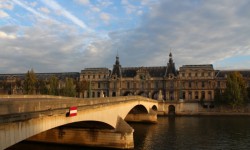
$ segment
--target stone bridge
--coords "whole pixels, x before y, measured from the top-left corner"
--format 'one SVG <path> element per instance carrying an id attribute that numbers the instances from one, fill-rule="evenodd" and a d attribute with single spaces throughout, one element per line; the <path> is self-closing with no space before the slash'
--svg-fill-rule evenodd
<path id="1" fill-rule="evenodd" d="M 5 149 L 23 140 L 28 139 L 32 140 L 36 139 L 42 141 L 47 138 L 52 136 L 59 143 L 69 142 L 67 140 L 71 139 L 70 144 L 82 144 L 76 139 L 78 138 L 68 137 L 64 139 L 54 135 L 56 134 L 60 135 L 61 133 L 65 134 L 65 132 L 61 132 L 60 129 L 53 131 L 58 127 L 78 122 L 92 122 L 108 125 L 113 131 L 109 138 L 105 137 L 99 138 L 100 145 L 102 145 L 106 142 L 114 141 L 119 138 L 120 148 L 133 148 L 133 129 L 123 120 L 134 121 L 146 121 L 157 122 L 157 115 L 156 111 L 158 107 L 158 102 L 154 100 L 138 96 L 113 97 L 85 99 L 65 97 L 47 96 L 33 96 L 23 95 L 21 96 L 0 96 L 0 149 Z M 77 106 L 77 116 L 69 117 L 67 115 L 71 106 Z M 95 141 L 89 141 L 89 146 L 94 146 L 98 139 L 95 138 Z M 73 133 L 78 135 L 84 131 Z M 50 131 L 51 130 L 50 134 L 43 131 Z M 109 135 L 106 132 L 105 135 Z M 110 141 L 106 141 L 109 139 L 110 137 Z"/>

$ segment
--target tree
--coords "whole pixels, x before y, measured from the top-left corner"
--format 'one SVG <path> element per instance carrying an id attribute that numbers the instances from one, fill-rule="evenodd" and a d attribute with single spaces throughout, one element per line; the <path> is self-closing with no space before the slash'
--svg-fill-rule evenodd
<path id="1" fill-rule="evenodd" d="M 226 102 L 224 96 L 224 92 L 223 94 L 219 88 L 216 88 L 214 92 L 214 100 L 215 104 L 221 105 L 222 104 L 226 104 Z"/>
<path id="2" fill-rule="evenodd" d="M 61 94 L 65 96 L 74 97 L 76 96 L 76 88 L 74 87 L 76 87 L 74 83 L 74 80 L 71 78 L 65 78 L 65 85 L 62 89 L 62 93 Z"/>
<path id="3" fill-rule="evenodd" d="M 59 88 L 58 90 L 59 83 L 59 79 L 54 75 L 50 77 L 49 82 L 49 94 L 52 95 L 59 95 Z"/>
<path id="4" fill-rule="evenodd" d="M 227 78 L 225 93 L 225 97 L 228 103 L 229 104 L 234 107 L 243 105 L 243 104 L 247 102 L 247 96 L 246 85 L 244 80 L 242 76 L 239 72 L 234 72 L 230 74 L 229 74 Z"/>
<path id="5" fill-rule="evenodd" d="M 80 98 L 82 93 L 83 94 L 88 88 L 88 84 L 86 80 L 82 80 L 82 81 L 77 82 L 76 87 L 76 91 L 78 94 Z"/>
<path id="6" fill-rule="evenodd" d="M 247 89 L 248 97 L 248 102 L 250 102 L 250 85 Z"/>
<path id="7" fill-rule="evenodd" d="M 36 88 L 36 84 L 37 80 L 36 75 L 33 70 L 32 68 L 29 72 L 29 69 L 28 72 L 26 74 L 24 82 L 24 89 L 27 94 L 35 94 Z"/>
<path id="8" fill-rule="evenodd" d="M 46 94 L 44 95 L 49 94 L 49 90 L 47 86 L 47 81 L 42 79 L 39 79 L 37 83 L 37 89 L 38 93 L 42 94 Z"/>

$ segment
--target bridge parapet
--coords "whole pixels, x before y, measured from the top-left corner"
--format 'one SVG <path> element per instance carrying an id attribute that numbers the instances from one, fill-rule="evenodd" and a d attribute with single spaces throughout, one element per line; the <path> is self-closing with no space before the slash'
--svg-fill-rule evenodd
<path id="1" fill-rule="evenodd" d="M 150 101 L 155 102 L 155 100 L 150 99 L 138 96 L 128 96 L 116 97 L 94 98 L 83 98 L 85 99 L 80 98 L 64 97 L 59 96 L 37 95 L 27 95 L 17 96 L 13 95 L 15 96 L 0 96 L 0 115 L 3 115 L 20 113 L 35 112 L 52 110 L 65 108 L 67 109 L 72 106 L 79 106 L 77 107 L 92 105 L 109 104 L 107 103 L 121 102 L 133 100 L 137 100 Z"/>

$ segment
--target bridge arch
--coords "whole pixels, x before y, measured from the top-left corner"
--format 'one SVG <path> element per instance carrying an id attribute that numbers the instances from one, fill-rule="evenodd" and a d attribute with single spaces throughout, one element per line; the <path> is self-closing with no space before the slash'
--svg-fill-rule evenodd
<path id="1" fill-rule="evenodd" d="M 25 103 L 25 105 L 18 104 L 24 108 L 22 109 L 28 111 L 20 113 L 22 119 L 29 117 L 31 118 L 21 121 L 17 121 L 9 122 L 6 120 L 5 124 L 0 124 L 0 128 L 4 130 L 0 130 L 0 135 L 9 135 L 3 138 L 6 140 L 0 140 L 0 149 L 4 149 L 16 143 L 35 135 L 53 128 L 76 122 L 86 121 L 101 122 L 106 124 L 110 127 L 115 128 L 119 119 L 118 118 L 124 119 L 133 108 L 137 108 L 143 112 L 148 113 L 155 105 L 157 108 L 158 104 L 157 101 L 143 97 L 137 96 L 130 96 L 126 97 L 107 97 L 103 98 L 81 99 L 55 98 L 49 101 L 42 96 L 42 100 L 35 100 L 30 103 Z M 66 114 L 69 110 L 69 106 L 78 106 L 77 116 L 71 117 L 66 117 Z M 39 110 L 37 106 L 39 106 L 38 103 L 45 108 L 51 108 L 47 109 Z M 9 101 L 11 107 L 15 108 L 13 101 Z M 32 116 L 40 116 L 38 117 L 32 118 Z M 11 112 L 12 114 L 17 113 L 15 112 Z M 19 101 L 21 104 L 21 100 L 16 100 Z M 42 116 L 40 114 L 42 110 Z"/>
<path id="2" fill-rule="evenodd" d="M 157 111 L 158 109 L 156 105 L 153 105 L 152 108 L 152 110 Z"/>
<path id="3" fill-rule="evenodd" d="M 168 108 L 168 114 L 171 115 L 175 115 L 175 106 L 173 105 L 169 105 Z"/>
<path id="4" fill-rule="evenodd" d="M 124 96 L 129 96 L 134 94 L 130 91 L 126 91 L 123 95 Z"/>
<path id="5" fill-rule="evenodd" d="M 146 107 L 140 104 L 138 105 L 137 105 L 131 109 L 128 113 L 128 114 L 132 114 L 130 113 L 135 114 L 139 114 L 146 113 L 144 114 L 148 113 L 148 110 L 145 108 Z"/>
<path id="6" fill-rule="evenodd" d="M 75 122 L 67 124 L 60 126 L 61 127 L 67 127 L 80 128 L 95 129 L 113 129 L 115 128 L 110 125 L 104 122 L 89 120 L 90 121 L 85 121 Z"/>

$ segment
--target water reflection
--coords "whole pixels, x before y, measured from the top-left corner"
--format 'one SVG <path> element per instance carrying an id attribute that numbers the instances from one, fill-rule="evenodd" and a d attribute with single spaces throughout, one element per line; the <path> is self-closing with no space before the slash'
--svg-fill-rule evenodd
<path id="1" fill-rule="evenodd" d="M 175 117 L 158 117 L 158 124 L 152 124 L 134 123 L 130 125 L 135 129 L 134 135 L 135 145 L 135 150 L 202 150 L 222 150 L 227 149 L 244 150 L 248 150 L 250 146 L 250 117 Z M 11 149 L 29 149 L 44 150 L 42 149 L 51 150 L 87 150 L 100 149 L 98 148 L 92 148 L 77 146 L 62 145 L 50 144 L 32 143 L 28 142 L 22 142 L 10 148 Z"/>
<path id="2" fill-rule="evenodd" d="M 156 125 L 144 126 L 142 125 L 132 124 L 133 127 L 138 130 L 142 129 L 146 132 L 135 132 L 136 145 L 135 149 L 142 150 L 146 149 L 155 150 L 164 150 L 168 149 L 173 150 L 184 150 L 188 149 L 197 150 L 203 149 L 204 150 L 219 149 L 217 150 L 226 149 L 249 149 L 250 145 L 249 141 L 250 139 L 250 117 L 178 117 L 176 118 L 159 118 L 159 123 Z"/>

